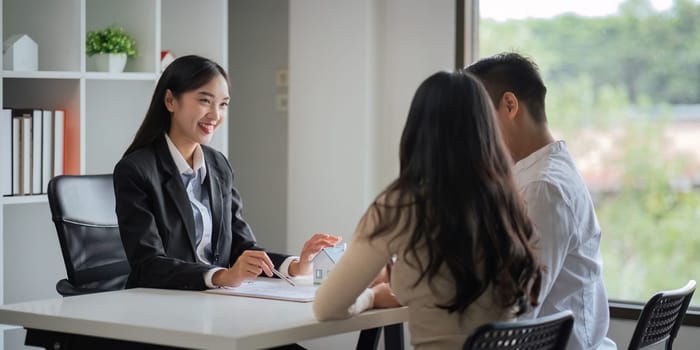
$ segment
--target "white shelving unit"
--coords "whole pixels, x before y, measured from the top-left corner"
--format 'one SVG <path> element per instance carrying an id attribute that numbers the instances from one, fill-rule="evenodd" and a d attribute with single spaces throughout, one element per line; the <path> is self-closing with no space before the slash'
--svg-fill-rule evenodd
<path id="1" fill-rule="evenodd" d="M 66 169 L 66 173 L 81 174 L 110 173 L 131 140 L 145 113 L 160 72 L 160 50 L 171 50 L 175 55 L 196 54 L 211 58 L 227 68 L 228 55 L 228 4 L 226 0 L 0 0 L 1 35 L 3 40 L 14 34 L 27 33 L 39 46 L 39 70 L 34 72 L 0 71 L 0 100 L 4 108 L 39 108 L 64 110 L 68 124 L 75 127 L 66 133 L 67 150 L 75 161 Z M 66 275 L 54 226 L 51 220 L 46 195 L 16 197 L 0 197 L 0 300 L 2 304 L 56 297 L 55 282 Z M 88 31 L 105 27 L 112 24 L 120 25 L 136 39 L 138 56 L 129 59 L 124 74 L 94 72 L 92 62 L 85 54 L 84 38 Z M 0 342 L 5 350 L 22 348 L 24 330 L 0 328 Z M 227 124 L 226 120 L 210 145 L 227 154 L 228 145 Z"/>

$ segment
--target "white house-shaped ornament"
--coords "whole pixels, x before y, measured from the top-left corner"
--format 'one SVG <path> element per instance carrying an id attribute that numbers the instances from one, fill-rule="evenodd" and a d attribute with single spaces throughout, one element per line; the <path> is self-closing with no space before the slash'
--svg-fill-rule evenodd
<path id="1" fill-rule="evenodd" d="M 4 41 L 3 48 L 3 69 L 15 71 L 38 71 L 38 44 L 26 34 L 18 34 L 10 37 Z"/>
<path id="2" fill-rule="evenodd" d="M 345 251 L 346 245 L 344 243 L 337 246 L 322 249 L 313 260 L 314 278 L 314 285 L 320 285 L 323 280 L 327 278 L 334 266 L 338 262 Z"/>

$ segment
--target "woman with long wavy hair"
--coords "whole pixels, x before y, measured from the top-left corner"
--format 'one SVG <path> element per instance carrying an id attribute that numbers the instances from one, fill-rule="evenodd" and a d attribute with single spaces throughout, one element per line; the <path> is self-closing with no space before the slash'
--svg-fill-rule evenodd
<path id="1" fill-rule="evenodd" d="M 439 72 L 426 79 L 418 88 L 412 102 L 400 143 L 400 175 L 372 203 L 363 217 L 345 254 L 318 290 L 313 307 L 318 320 L 345 318 L 372 307 L 408 306 L 411 341 L 416 349 L 460 349 L 469 334 L 478 326 L 488 322 L 511 319 L 537 303 L 542 271 L 534 246 L 536 239 L 513 179 L 510 159 L 503 145 L 489 97 L 480 82 L 470 74 L 461 71 L 453 73 Z M 386 264 L 393 264 L 389 283 L 372 282 Z"/>

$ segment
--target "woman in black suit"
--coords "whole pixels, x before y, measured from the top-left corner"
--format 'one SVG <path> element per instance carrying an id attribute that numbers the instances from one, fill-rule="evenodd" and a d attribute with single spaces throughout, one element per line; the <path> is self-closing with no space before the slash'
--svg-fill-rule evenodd
<path id="1" fill-rule="evenodd" d="M 299 257 L 267 252 L 257 245 L 251 229 L 241 216 L 241 199 L 233 184 L 233 171 L 224 155 L 206 145 L 227 114 L 229 84 L 227 74 L 221 66 L 206 58 L 191 55 L 178 58 L 167 67 L 158 82 L 148 111 L 132 143 L 114 169 L 114 185 L 120 234 L 132 269 L 126 287 L 145 287 L 200 290 L 220 286 L 236 286 L 263 273 L 271 277 L 273 267 L 292 276 L 312 273 L 311 260 L 322 248 L 335 245 L 341 238 L 325 234 L 316 234 L 305 244 Z"/>

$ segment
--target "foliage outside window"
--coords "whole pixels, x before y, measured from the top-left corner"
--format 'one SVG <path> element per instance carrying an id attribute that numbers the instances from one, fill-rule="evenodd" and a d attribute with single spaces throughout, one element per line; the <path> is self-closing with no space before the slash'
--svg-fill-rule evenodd
<path id="1" fill-rule="evenodd" d="M 606 286 L 610 299 L 645 301 L 656 291 L 681 287 L 690 279 L 700 279 L 700 114 L 700 39 L 700 3 L 690 0 L 676 0 L 662 8 L 647 0 L 590 0 L 581 4 L 604 7 L 617 2 L 617 11 L 585 16 L 570 10 L 555 15 L 520 18 L 498 17 L 504 8 L 523 6 L 520 0 L 484 0 L 480 4 L 482 10 L 479 28 L 479 57 L 505 51 L 516 51 L 531 57 L 538 63 L 547 87 L 547 117 L 556 137 L 566 140 L 594 198 L 603 233 L 602 248 Z M 552 1 L 526 1 L 529 12 L 539 6 L 545 12 Z M 696 296 L 692 304 L 700 305 L 700 297 Z"/>

